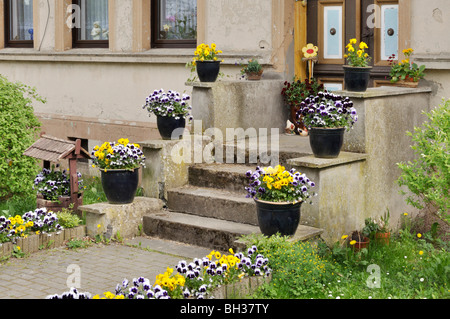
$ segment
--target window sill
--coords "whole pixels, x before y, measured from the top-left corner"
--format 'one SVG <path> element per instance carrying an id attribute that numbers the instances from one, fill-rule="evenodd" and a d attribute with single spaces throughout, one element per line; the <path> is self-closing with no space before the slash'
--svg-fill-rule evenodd
<path id="1" fill-rule="evenodd" d="M 108 49 L 73 49 L 62 52 L 48 51 L 37 51 L 31 48 L 5 48 L 0 50 L 0 61 L 42 62 L 71 62 L 94 63 L 118 63 L 169 64 L 185 64 L 192 61 L 194 49 L 153 49 L 142 52 L 113 52 Z M 270 57 L 266 54 L 260 54 L 263 52 L 226 52 L 220 56 L 224 59 L 224 64 L 229 65 L 233 65 L 241 63 L 246 63 L 248 59 L 255 58 L 260 59 L 262 64 L 269 64 Z"/>

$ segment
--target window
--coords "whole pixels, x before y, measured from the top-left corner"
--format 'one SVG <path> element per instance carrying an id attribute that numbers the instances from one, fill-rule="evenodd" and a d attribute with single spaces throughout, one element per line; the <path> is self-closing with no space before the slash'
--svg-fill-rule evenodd
<path id="1" fill-rule="evenodd" d="M 76 5 L 74 14 L 76 21 L 74 21 L 74 26 L 72 35 L 73 37 L 73 48 L 109 48 L 109 23 L 108 0 L 76 0 L 72 3 Z"/>
<path id="2" fill-rule="evenodd" d="M 197 31 L 197 0 L 152 0 L 152 47 L 161 48 L 187 48 L 196 47 Z"/>
<path id="3" fill-rule="evenodd" d="M 33 47 L 33 38 L 34 34 L 33 23 L 33 0 L 5 0 L 4 4 L 5 20 L 5 34 L 6 46 L 13 47 Z"/>

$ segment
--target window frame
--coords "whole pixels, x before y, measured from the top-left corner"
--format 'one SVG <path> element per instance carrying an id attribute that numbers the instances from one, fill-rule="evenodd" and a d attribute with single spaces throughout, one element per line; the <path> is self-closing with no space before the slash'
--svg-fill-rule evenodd
<path id="1" fill-rule="evenodd" d="M 197 35 L 196 39 L 188 40 L 170 40 L 158 39 L 159 28 L 160 8 L 160 0 L 151 0 L 151 48 L 197 48 L 198 30 L 198 16 L 197 18 Z M 198 15 L 198 9 L 196 14 Z M 198 8 L 198 1 L 197 6 Z"/>
<path id="2" fill-rule="evenodd" d="M 74 27 L 72 30 L 72 47 L 73 49 L 82 48 L 108 48 L 110 47 L 110 43 L 109 39 L 107 40 L 78 40 L 79 30 L 78 28 Z M 72 0 L 72 5 L 77 5 L 81 7 L 81 3 L 80 5 L 81 0 Z M 110 20 L 110 12 L 108 12 L 108 23 Z"/>
<path id="3" fill-rule="evenodd" d="M 4 43 L 5 47 L 18 48 L 34 48 L 34 40 L 11 40 L 10 38 L 11 32 L 11 22 L 13 18 L 11 17 L 10 2 L 11 0 L 5 0 L 3 1 L 4 7 L 3 5 L 4 11 Z M 34 20 L 33 18 L 33 22 L 34 24 Z M 34 26 L 33 29 L 35 29 Z"/>

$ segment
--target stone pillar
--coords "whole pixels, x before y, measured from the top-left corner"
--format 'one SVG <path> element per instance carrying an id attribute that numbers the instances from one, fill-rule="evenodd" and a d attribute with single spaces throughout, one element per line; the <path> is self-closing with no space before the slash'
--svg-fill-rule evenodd
<path id="1" fill-rule="evenodd" d="M 284 80 L 274 80 L 264 79 L 259 81 L 236 80 L 234 81 L 218 81 L 213 83 L 197 82 L 189 82 L 185 85 L 193 86 L 192 99 L 193 108 L 192 112 L 195 120 L 202 120 L 202 131 L 212 128 L 215 128 L 221 131 L 223 136 L 226 137 L 226 129 L 230 128 L 234 129 L 241 128 L 244 130 L 255 129 L 260 135 L 261 129 L 267 129 L 268 135 L 270 134 L 272 128 L 280 129 L 280 133 L 284 131 L 289 114 L 289 110 L 284 104 L 281 92 L 284 84 Z"/>

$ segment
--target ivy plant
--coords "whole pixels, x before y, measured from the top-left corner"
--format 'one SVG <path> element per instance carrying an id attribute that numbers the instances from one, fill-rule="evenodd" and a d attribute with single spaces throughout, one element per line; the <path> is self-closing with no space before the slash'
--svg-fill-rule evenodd
<path id="1" fill-rule="evenodd" d="M 440 217 L 450 223 L 450 194 L 449 190 L 450 182 L 450 141 L 449 137 L 450 131 L 450 100 L 443 100 L 442 104 L 429 113 L 423 112 L 429 119 L 420 127 L 415 127 L 413 132 L 407 132 L 408 135 L 412 137 L 414 144 L 411 146 L 417 156 L 415 160 L 404 163 L 397 164 L 402 171 L 397 183 L 401 186 L 406 186 L 412 194 L 407 196 L 407 203 L 419 209 L 423 209 L 425 205 L 430 205 L 435 207 Z"/>
<path id="2" fill-rule="evenodd" d="M 40 123 L 34 113 L 33 102 L 40 102 L 45 103 L 45 100 L 37 94 L 35 89 L 29 86 L 19 82 L 14 83 L 10 81 L 4 76 L 0 75 L 0 200 L 5 200 L 11 197 L 31 195 L 33 191 L 32 187 L 34 178 L 39 169 L 36 159 L 31 158 L 23 155 L 24 151 L 33 144 L 37 137 L 40 130 Z"/>

